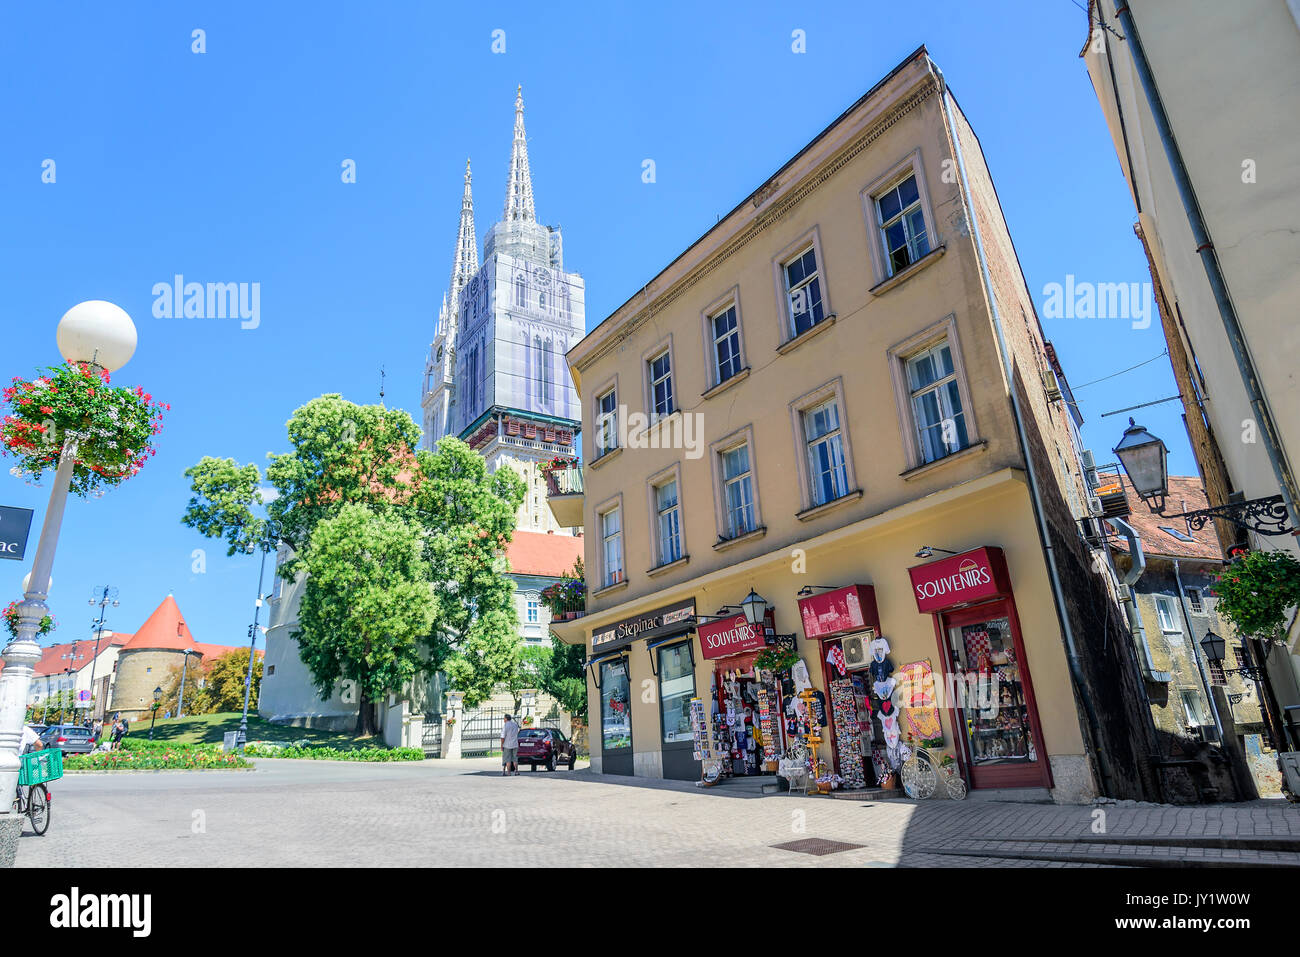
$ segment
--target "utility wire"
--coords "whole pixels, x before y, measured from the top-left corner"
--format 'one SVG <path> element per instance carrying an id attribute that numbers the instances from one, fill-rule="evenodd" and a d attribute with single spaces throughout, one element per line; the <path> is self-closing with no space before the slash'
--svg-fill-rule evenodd
<path id="1" fill-rule="evenodd" d="M 1099 383 L 1134 370 L 1157 360 L 1168 355 L 1168 349 L 1154 357 L 1127 368 L 1080 385 L 1071 386 L 1072 392 L 1082 388 Z"/>

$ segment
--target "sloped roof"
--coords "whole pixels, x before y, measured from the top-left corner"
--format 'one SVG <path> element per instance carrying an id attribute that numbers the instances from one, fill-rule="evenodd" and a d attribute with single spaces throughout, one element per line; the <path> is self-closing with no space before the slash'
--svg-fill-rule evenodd
<path id="1" fill-rule="evenodd" d="M 187 648 L 194 649 L 195 641 L 173 596 L 169 594 L 121 650 L 128 651 L 148 649 L 174 650 L 179 651 Z"/>
<path id="2" fill-rule="evenodd" d="M 572 571 L 577 560 L 583 556 L 584 538 L 577 536 L 524 531 L 516 531 L 505 549 L 511 573 L 525 575 L 559 578 Z"/>
<path id="3" fill-rule="evenodd" d="M 1141 536 L 1143 550 L 1146 554 L 1222 562 L 1224 558 L 1212 523 L 1199 530 L 1194 531 L 1188 528 L 1186 520 L 1153 514 L 1128 483 L 1124 482 L 1124 489 L 1132 513 L 1125 519 Z M 1200 478 L 1187 476 L 1169 476 L 1165 510 L 1172 515 L 1207 508 L 1209 503 Z M 1116 538 L 1111 541 L 1121 551 L 1127 551 L 1127 542 L 1122 538 Z M 1165 530 L 1164 526 L 1192 539 L 1185 541 Z"/>
<path id="4" fill-rule="evenodd" d="M 41 658 L 34 667 L 34 676 L 44 676 L 67 672 L 69 665 L 73 665 L 72 671 L 76 672 L 91 664 L 95 648 L 94 637 L 73 642 L 55 644 L 41 649 Z M 106 637 L 100 642 L 99 653 L 103 654 L 112 647 L 124 645 L 131 635 L 115 633 L 110 637 Z M 73 654 L 74 644 L 76 659 L 65 657 Z"/>

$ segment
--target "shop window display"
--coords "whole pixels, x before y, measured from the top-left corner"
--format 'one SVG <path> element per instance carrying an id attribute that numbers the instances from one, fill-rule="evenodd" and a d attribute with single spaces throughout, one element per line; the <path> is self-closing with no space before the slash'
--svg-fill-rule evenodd
<path id="1" fill-rule="evenodd" d="M 771 773 L 781 751 L 780 729 L 777 717 L 780 701 L 779 680 L 772 672 L 755 667 L 751 660 L 715 672 L 717 690 L 713 718 L 714 740 L 719 751 L 728 761 L 723 772 L 729 776 L 739 776 Z"/>
<path id="2" fill-rule="evenodd" d="M 692 740 L 693 736 L 690 714 L 691 701 L 695 693 L 694 670 L 689 648 L 683 644 L 656 649 L 660 692 L 663 742 L 668 743 Z"/>
<path id="3" fill-rule="evenodd" d="M 603 750 L 629 749 L 632 745 L 630 710 L 630 696 L 629 679 L 625 661 L 601 664 L 601 733 Z"/>
<path id="4" fill-rule="evenodd" d="M 956 671 L 961 675 L 961 704 L 971 760 L 976 767 L 1003 764 L 1032 764 L 1038 760 L 1023 686 L 1009 619 L 1005 616 L 968 624 L 951 626 L 948 630 L 949 652 Z"/>

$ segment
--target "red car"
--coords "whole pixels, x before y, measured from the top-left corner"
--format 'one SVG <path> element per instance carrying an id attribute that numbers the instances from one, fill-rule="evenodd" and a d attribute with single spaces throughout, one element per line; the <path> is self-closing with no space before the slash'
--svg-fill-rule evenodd
<path id="1" fill-rule="evenodd" d="M 526 728 L 520 730 L 518 740 L 518 765 L 529 764 L 535 772 L 541 763 L 548 771 L 554 771 L 559 763 L 567 763 L 568 770 L 573 770 L 577 759 L 575 746 L 557 729 L 542 729 Z"/>

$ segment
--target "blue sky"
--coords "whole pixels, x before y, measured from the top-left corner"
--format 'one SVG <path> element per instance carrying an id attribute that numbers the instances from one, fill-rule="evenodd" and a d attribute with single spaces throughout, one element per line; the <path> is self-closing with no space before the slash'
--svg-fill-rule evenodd
<path id="1" fill-rule="evenodd" d="M 589 329 L 617 307 L 915 48 L 926 43 L 981 139 L 1032 291 L 1041 311 L 1044 285 L 1072 275 L 1095 282 L 1148 282 L 1132 205 L 1079 52 L 1086 35 L 1085 14 L 1070 0 L 978 4 L 700 3 L 519 5 L 494 12 L 411 0 L 370 5 L 324 1 L 314 4 L 61 2 L 57 17 L 34 5 L 9 5 L 0 16 L 3 148 L 0 152 L 0 376 L 24 375 L 57 360 L 54 325 L 71 304 L 98 297 L 121 304 L 138 323 L 140 348 L 114 382 L 142 386 L 173 407 L 146 471 L 101 499 L 69 504 L 50 597 L 64 641 L 89 634 L 91 586 L 111 582 L 122 594 L 110 624 L 131 632 L 171 590 L 199 641 L 244 644 L 258 574 L 254 558 L 233 559 L 179 523 L 189 495 L 182 471 L 206 453 L 257 462 L 285 447 L 284 424 L 295 407 L 326 391 L 375 402 L 381 365 L 387 369 L 387 403 L 418 412 L 422 364 L 451 266 L 465 158 L 472 157 L 479 242 L 503 204 L 516 84 L 523 84 L 538 218 L 564 227 L 566 264 L 585 276 Z M 1058 319 L 1044 322 L 1075 387 L 1162 353 L 1158 319 L 1143 331 L 1122 320 Z M 152 287 L 178 273 L 194 281 L 261 283 L 261 324 L 244 330 L 236 320 L 154 319 Z M 1176 393 L 1166 359 L 1078 392 L 1087 440 L 1100 456 L 1118 440 L 1125 417 L 1099 414 Z M 1177 402 L 1142 410 L 1139 420 L 1171 445 L 1171 472 L 1195 474 Z M 0 503 L 36 508 L 29 559 L 49 494 L 10 475 L 3 461 Z M 0 563 L 0 587 L 16 598 L 28 563 Z M 206 573 L 192 572 L 192 551 L 207 547 Z M 343 160 L 356 161 L 357 183 L 341 183 Z M 642 183 L 642 161 L 655 160 L 657 183 Z M 807 53 L 790 51 L 795 29 L 806 31 Z M 206 53 L 191 52 L 194 29 L 206 31 Z M 492 53 L 493 30 L 505 30 L 505 53 Z M 55 183 L 40 181 L 45 159 L 55 160 Z"/>

